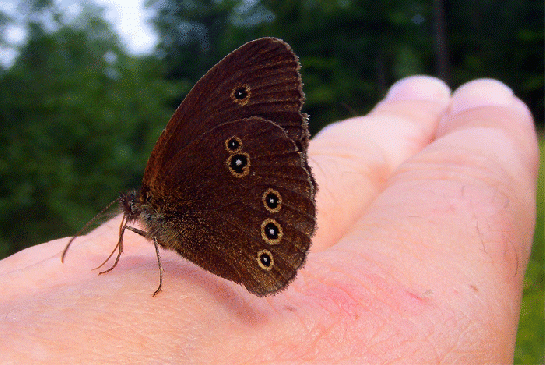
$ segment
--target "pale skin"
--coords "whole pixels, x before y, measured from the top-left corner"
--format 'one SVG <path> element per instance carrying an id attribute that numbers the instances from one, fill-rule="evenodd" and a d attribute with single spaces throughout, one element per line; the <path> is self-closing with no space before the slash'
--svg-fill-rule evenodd
<path id="1" fill-rule="evenodd" d="M 217 277 L 180 258 L 175 252 L 161 250 L 164 278 L 162 293 L 151 297 L 158 284 L 157 262 L 153 243 L 132 232 L 125 232 L 124 252 L 117 267 L 103 276 L 92 270 L 108 256 L 117 241 L 120 216 L 74 242 L 62 265 L 60 256 L 68 237 L 26 249 L 0 262 L 0 361 L 6 363 L 232 363 L 370 363 L 374 364 L 441 363 L 512 363 L 524 273 L 531 247 L 535 216 L 535 189 L 538 164 L 538 150 L 531 116 L 524 104 L 505 86 L 493 80 L 476 80 L 452 92 L 436 78 L 414 77 L 399 81 L 370 114 L 331 125 L 310 141 L 309 160 L 319 186 L 317 230 L 306 264 L 292 284 L 274 297 L 259 298 L 247 292 L 243 287 Z"/>

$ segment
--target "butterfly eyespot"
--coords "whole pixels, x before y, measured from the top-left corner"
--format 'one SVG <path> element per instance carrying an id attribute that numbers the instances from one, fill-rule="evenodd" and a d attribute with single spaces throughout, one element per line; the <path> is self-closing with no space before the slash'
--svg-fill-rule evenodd
<path id="1" fill-rule="evenodd" d="M 238 154 L 233 154 L 229 156 L 226 162 L 229 170 L 235 177 L 243 177 L 248 175 L 249 173 L 250 159 L 248 153 L 236 153 Z"/>
<path id="2" fill-rule="evenodd" d="M 264 193 L 262 197 L 262 200 L 265 207 L 269 212 L 276 213 L 280 211 L 282 203 L 282 199 L 280 193 L 277 191 L 273 189 L 269 188 Z"/>
<path id="3" fill-rule="evenodd" d="M 226 150 L 233 153 L 235 152 L 239 152 L 242 148 L 242 140 L 239 138 L 234 136 L 226 140 L 225 143 Z"/>
<path id="4" fill-rule="evenodd" d="M 233 101 L 242 106 L 246 105 L 251 95 L 250 89 L 249 85 L 245 84 L 238 86 L 233 89 L 230 96 Z"/>
<path id="5" fill-rule="evenodd" d="M 261 268 L 267 271 L 270 271 L 274 265 L 274 261 L 273 256 L 271 252 L 267 250 L 262 250 L 258 251 L 257 256 L 256 258 L 258 263 Z"/>
<path id="6" fill-rule="evenodd" d="M 283 231 L 281 225 L 273 219 L 268 218 L 263 221 L 261 225 L 261 234 L 264 241 L 269 244 L 272 245 L 280 243 L 283 236 Z"/>

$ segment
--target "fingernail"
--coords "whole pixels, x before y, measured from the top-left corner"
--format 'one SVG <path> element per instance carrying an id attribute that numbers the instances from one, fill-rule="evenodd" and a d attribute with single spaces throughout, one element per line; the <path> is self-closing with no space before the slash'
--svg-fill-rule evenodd
<path id="1" fill-rule="evenodd" d="M 451 108 L 452 114 L 460 113 L 470 109 L 488 106 L 496 106 L 509 107 L 532 119 L 531 113 L 527 106 L 515 96 L 511 88 L 496 80 L 490 79 L 480 79 L 466 83 L 453 93 Z"/>
<path id="2" fill-rule="evenodd" d="M 453 93 L 451 108 L 452 113 L 456 114 L 473 108 L 485 106 L 510 106 L 513 101 L 513 93 L 511 89 L 502 83 L 498 81 L 490 79 L 480 79 L 466 83 Z"/>
<path id="3" fill-rule="evenodd" d="M 444 100 L 450 98 L 450 89 L 442 80 L 428 76 L 410 76 L 399 81 L 392 86 L 383 101 L 419 100 Z"/>

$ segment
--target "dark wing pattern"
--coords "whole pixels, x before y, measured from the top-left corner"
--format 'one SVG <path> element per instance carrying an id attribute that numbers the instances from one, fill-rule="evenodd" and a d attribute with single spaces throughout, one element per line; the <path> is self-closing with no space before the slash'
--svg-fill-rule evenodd
<path id="1" fill-rule="evenodd" d="M 315 225 L 315 209 L 309 171 L 305 168 L 301 153 L 283 129 L 274 123 L 259 117 L 253 117 L 222 124 L 204 134 L 174 156 L 170 164 L 161 166 L 155 187 L 163 190 L 152 191 L 141 205 L 153 214 L 147 215 L 163 217 L 159 222 L 148 218 L 146 222 L 151 232 L 161 244 L 166 242 L 184 257 L 215 274 L 245 285 L 249 291 L 258 295 L 266 295 L 283 288 L 293 278 L 305 259 Z M 247 172 L 238 174 L 233 160 L 238 156 L 246 158 Z M 227 142 L 234 139 L 240 142 L 240 147 L 234 152 L 227 150 Z M 270 267 L 260 263 L 260 254 L 266 254 L 265 260 L 270 260 Z M 272 208 L 267 205 L 267 194 L 277 202 Z M 159 196 L 164 197 L 171 203 L 167 204 L 152 198 Z M 272 237 L 267 236 L 267 224 L 273 232 Z"/>

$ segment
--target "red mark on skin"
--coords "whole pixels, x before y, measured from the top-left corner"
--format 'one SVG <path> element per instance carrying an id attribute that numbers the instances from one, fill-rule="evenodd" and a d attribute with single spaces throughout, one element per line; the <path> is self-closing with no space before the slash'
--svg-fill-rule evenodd
<path id="1" fill-rule="evenodd" d="M 400 307 L 409 312 L 414 313 L 420 313 L 424 310 L 429 310 L 430 301 L 429 298 L 432 294 L 430 290 L 428 290 L 420 295 L 407 291 L 406 290 L 404 294 L 405 300 L 400 302 Z"/>

